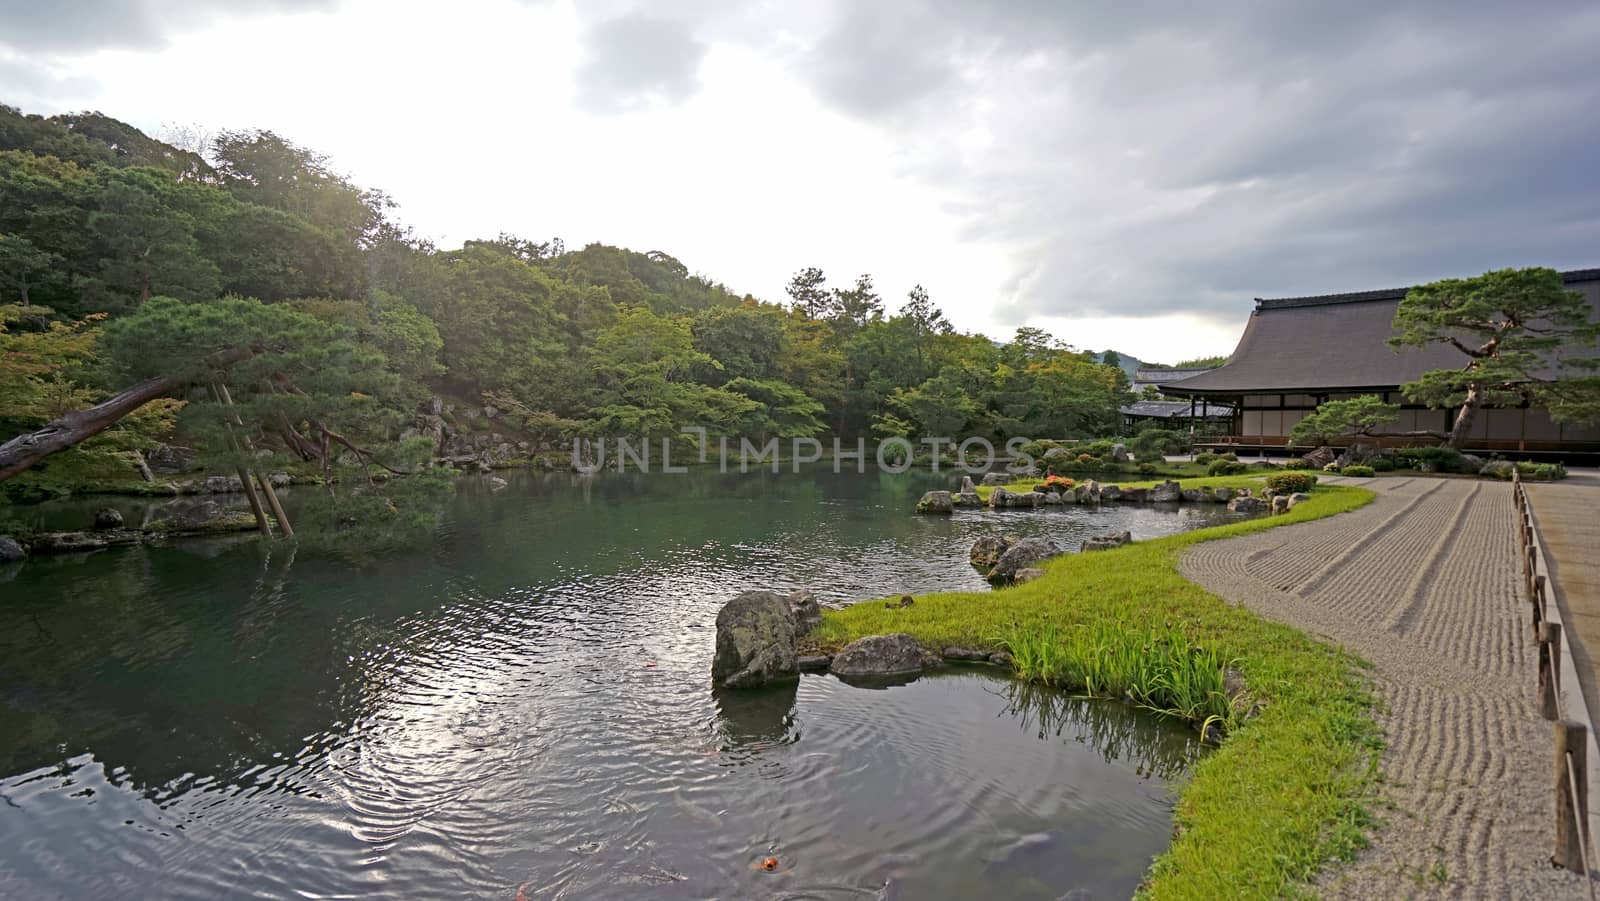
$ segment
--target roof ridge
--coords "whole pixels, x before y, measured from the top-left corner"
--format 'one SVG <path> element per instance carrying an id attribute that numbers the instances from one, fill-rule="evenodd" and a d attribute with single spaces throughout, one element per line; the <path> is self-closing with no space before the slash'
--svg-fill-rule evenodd
<path id="1" fill-rule="evenodd" d="M 1403 287 L 1353 292 L 1278 298 L 1254 298 L 1257 310 L 1279 309 L 1309 306 L 1403 299 L 1411 287 Z M 1600 267 L 1565 271 L 1560 273 L 1564 284 L 1600 280 Z"/>

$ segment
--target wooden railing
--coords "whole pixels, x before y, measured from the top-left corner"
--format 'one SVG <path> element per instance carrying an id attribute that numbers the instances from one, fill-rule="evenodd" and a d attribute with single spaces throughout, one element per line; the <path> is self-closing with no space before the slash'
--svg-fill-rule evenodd
<path id="1" fill-rule="evenodd" d="M 1589 826 L 1587 772 L 1588 728 L 1581 722 L 1568 718 L 1561 689 L 1562 625 L 1550 620 L 1552 586 L 1546 573 L 1540 573 L 1540 543 L 1520 473 L 1513 469 L 1513 490 L 1522 560 L 1523 588 L 1531 609 L 1531 619 L 1538 646 L 1538 692 L 1542 716 L 1555 722 L 1555 758 L 1556 824 L 1553 863 L 1578 873 L 1589 874 L 1594 857 Z M 1595 898 L 1593 879 L 1585 878 L 1589 899 Z"/>

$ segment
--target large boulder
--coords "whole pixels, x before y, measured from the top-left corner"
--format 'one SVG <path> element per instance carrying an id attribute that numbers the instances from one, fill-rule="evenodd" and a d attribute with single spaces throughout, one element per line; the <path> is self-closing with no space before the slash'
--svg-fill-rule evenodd
<path id="1" fill-rule="evenodd" d="M 1457 471 L 1462 473 L 1473 474 L 1480 472 L 1486 464 L 1485 460 L 1477 455 L 1464 453 L 1460 457 L 1457 463 Z"/>
<path id="2" fill-rule="evenodd" d="M 1110 458 L 1112 462 L 1119 463 L 1129 462 L 1130 458 L 1127 448 L 1124 444 L 1118 443 L 1112 446 Z"/>
<path id="3" fill-rule="evenodd" d="M 904 632 L 862 638 L 848 644 L 835 655 L 830 665 L 830 672 L 839 677 L 891 677 L 918 674 L 925 668 L 927 656 L 916 639 Z"/>
<path id="4" fill-rule="evenodd" d="M 1179 482 L 1167 480 L 1151 488 L 1148 498 L 1151 502 L 1175 502 L 1181 500 L 1181 488 Z"/>
<path id="5" fill-rule="evenodd" d="M 1015 538 L 1008 535 L 986 535 L 981 537 L 974 543 L 969 552 L 969 559 L 973 566 L 981 568 L 986 571 L 993 568 L 998 562 L 1001 557 L 1015 542 Z"/>
<path id="6" fill-rule="evenodd" d="M 124 520 L 122 514 L 114 508 L 107 507 L 96 512 L 94 520 L 94 528 L 99 531 L 118 529 L 124 527 Z"/>
<path id="7" fill-rule="evenodd" d="M 1047 492 L 1036 492 L 1039 496 L 1041 505 L 1053 505 L 1058 506 L 1063 504 L 1065 495 L 1052 490 Z"/>
<path id="8" fill-rule="evenodd" d="M 1260 513 L 1265 503 L 1260 499 L 1249 496 L 1241 496 L 1234 498 L 1228 502 L 1227 508 L 1229 512 L 1242 513 Z"/>
<path id="9" fill-rule="evenodd" d="M 1139 503 L 1148 502 L 1150 489 L 1143 487 L 1123 487 L 1120 492 L 1121 500 Z"/>
<path id="10" fill-rule="evenodd" d="M 1102 501 L 1111 502 L 1123 500 L 1123 489 L 1117 485 L 1103 485 L 1100 489 L 1100 497 Z"/>
<path id="11" fill-rule="evenodd" d="M 1288 496 L 1281 495 L 1270 498 L 1271 512 L 1275 515 L 1288 512 L 1290 505 Z"/>
<path id="12" fill-rule="evenodd" d="M 1014 492 L 1002 487 L 995 487 L 990 495 L 989 502 L 991 507 L 998 508 L 1030 508 L 1039 506 L 1043 499 L 1042 495 L 1036 492 Z"/>
<path id="13" fill-rule="evenodd" d="M 186 447 L 163 444 L 144 452 L 145 463 L 154 474 L 173 475 L 189 472 L 197 468 L 194 450 Z"/>
<path id="14" fill-rule="evenodd" d="M 959 491 L 952 499 L 954 504 L 958 506 L 981 506 L 982 501 L 970 476 L 963 476 Z"/>
<path id="15" fill-rule="evenodd" d="M 1320 470 L 1329 464 L 1335 462 L 1338 458 L 1338 453 L 1330 447 L 1322 446 L 1306 454 L 1301 458 L 1303 463 L 1310 469 Z"/>
<path id="16" fill-rule="evenodd" d="M 1296 492 L 1288 496 L 1287 501 L 1288 508 L 1291 509 L 1299 504 L 1309 500 L 1309 494 Z"/>
<path id="17" fill-rule="evenodd" d="M 11 562 L 20 562 L 26 560 L 28 556 L 28 551 L 20 542 L 9 536 L 0 535 L 0 563 Z"/>
<path id="18" fill-rule="evenodd" d="M 798 678 L 798 663 L 795 648 L 797 635 L 795 619 L 786 597 L 770 591 L 748 591 L 739 595 L 723 606 L 716 617 L 716 647 L 712 667 L 712 679 L 716 686 L 727 688 L 749 688 Z"/>
<path id="19" fill-rule="evenodd" d="M 1132 543 L 1132 537 L 1129 531 L 1124 530 L 1119 532 L 1112 532 L 1092 537 L 1081 543 L 1080 552 L 1094 551 L 1111 549 Z"/>
<path id="20" fill-rule="evenodd" d="M 1035 566 L 1062 553 L 1063 549 L 1056 543 L 1047 539 L 1034 537 L 1021 539 L 1012 544 L 999 558 L 986 576 L 989 582 L 999 584 L 1012 582 L 1019 570 Z"/>
<path id="21" fill-rule="evenodd" d="M 795 623 L 796 636 L 803 636 L 821 623 L 822 617 L 821 606 L 813 593 L 807 590 L 801 589 L 789 594 L 786 600 Z"/>
<path id="22" fill-rule="evenodd" d="M 1479 474 L 1486 477 L 1506 480 L 1510 480 L 1515 469 L 1515 464 L 1506 460 L 1496 460 L 1484 464 L 1479 470 Z"/>
<path id="23" fill-rule="evenodd" d="M 1095 480 L 1091 479 L 1075 486 L 1076 501 L 1081 504 L 1090 504 L 1099 503 L 1102 497 L 1101 486 Z"/>
<path id="24" fill-rule="evenodd" d="M 1237 496 L 1236 490 L 1232 488 L 1222 487 L 1213 488 L 1212 495 L 1212 499 L 1218 503 L 1227 503 Z"/>
<path id="25" fill-rule="evenodd" d="M 1207 493 L 1202 489 L 1181 489 L 1180 494 L 1181 500 L 1186 503 L 1192 503 L 1201 502 L 1207 500 Z"/>
<path id="26" fill-rule="evenodd" d="M 916 504 L 916 512 L 922 514 L 939 514 L 948 515 L 953 513 L 953 504 L 951 492 L 944 490 L 927 491 Z"/>

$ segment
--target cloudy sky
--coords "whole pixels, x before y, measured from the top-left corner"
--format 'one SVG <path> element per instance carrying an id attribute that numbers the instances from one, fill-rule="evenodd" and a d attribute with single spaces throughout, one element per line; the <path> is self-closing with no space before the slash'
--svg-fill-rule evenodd
<path id="1" fill-rule="evenodd" d="M 416 231 L 446 244 L 501 232 L 669 251 L 695 270 L 772 301 L 796 268 L 818 265 L 838 284 L 869 271 L 893 307 L 920 281 L 960 328 L 1002 335 L 1025 323 L 1047 328 L 1079 347 L 1120 349 L 1154 361 L 1231 350 L 1253 298 L 1386 287 L 1507 266 L 1600 267 L 1600 3 L 1257 2 L 1200 4 L 953 0 L 582 2 L 463 0 L 447 5 L 396 0 L 0 0 L 0 100 L 39 113 L 95 108 L 146 129 L 266 127 L 322 152 L 358 183 L 387 190 Z"/>

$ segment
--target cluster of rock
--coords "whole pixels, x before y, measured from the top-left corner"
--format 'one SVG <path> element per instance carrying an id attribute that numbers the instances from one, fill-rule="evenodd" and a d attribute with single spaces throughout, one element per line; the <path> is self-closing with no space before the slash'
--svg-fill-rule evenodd
<path id="1" fill-rule="evenodd" d="M 989 495 L 990 507 L 1010 509 L 1080 504 L 1096 504 L 1114 502 L 1154 503 L 1199 502 L 1228 503 L 1236 497 L 1250 494 L 1247 489 L 1218 488 L 1214 489 L 1183 489 L 1178 482 L 1169 480 L 1150 487 L 1125 487 L 1088 480 L 1071 487 L 1058 483 L 1039 483 L 1024 493 L 997 486 Z"/>
<path id="2" fill-rule="evenodd" d="M 980 536 L 969 551 L 969 560 L 972 565 L 984 571 L 986 579 L 993 584 L 1023 583 L 1043 575 L 1042 563 L 1066 550 L 1054 542 L 1043 538 L 1018 538 L 1008 534 Z"/>
<path id="3" fill-rule="evenodd" d="M 148 541 L 199 535 L 216 535 L 253 530 L 257 527 L 253 515 L 221 507 L 216 501 L 176 501 L 159 510 L 160 516 L 138 526 L 128 527 L 121 512 L 113 508 L 104 508 L 96 513 L 92 530 L 44 532 L 23 536 L 0 535 L 0 562 L 21 562 L 34 555 L 77 553 L 140 544 Z"/>
<path id="4" fill-rule="evenodd" d="M 919 500 L 916 507 L 917 513 L 932 514 L 952 514 L 956 507 L 978 507 L 984 505 L 970 476 L 964 476 L 959 491 L 955 492 L 940 490 L 926 492 Z"/>
<path id="5" fill-rule="evenodd" d="M 826 671 L 845 679 L 901 678 L 914 675 L 942 662 L 942 656 L 927 651 L 910 634 L 898 633 L 866 637 L 850 643 L 834 655 L 800 656 L 796 652 L 797 641 L 821 621 L 821 606 L 810 592 L 802 590 L 785 595 L 770 591 L 743 592 L 723 606 L 716 619 L 716 647 L 712 665 L 712 677 L 715 687 L 729 689 L 752 688 L 797 679 L 801 671 Z"/>

